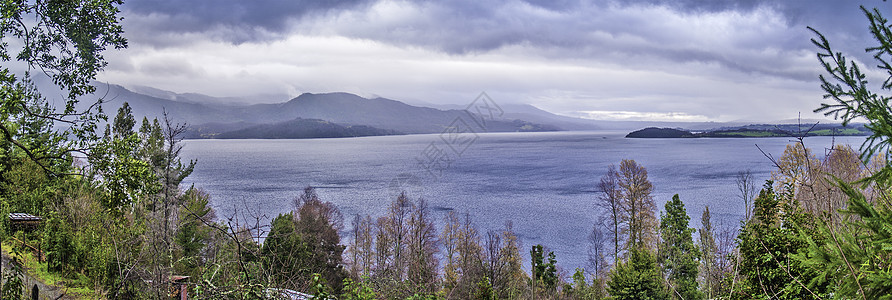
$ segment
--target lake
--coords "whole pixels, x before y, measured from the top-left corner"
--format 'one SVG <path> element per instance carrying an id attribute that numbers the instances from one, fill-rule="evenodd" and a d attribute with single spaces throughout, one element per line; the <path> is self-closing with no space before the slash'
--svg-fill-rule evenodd
<path id="1" fill-rule="evenodd" d="M 611 163 L 618 165 L 622 159 L 633 159 L 647 168 L 659 209 L 676 193 L 685 204 L 693 227 L 697 228 L 704 206 L 709 205 L 714 222 L 729 227 L 737 227 L 745 209 L 734 180 L 738 171 L 751 170 L 760 187 L 775 167 L 755 145 L 778 158 L 792 138 L 625 139 L 624 132 L 549 132 L 544 133 L 481 133 L 457 147 L 450 148 L 438 134 L 330 139 L 279 140 L 188 140 L 184 142 L 183 158 L 198 160 L 194 173 L 184 182 L 206 190 L 219 219 L 232 218 L 242 224 L 268 224 L 271 218 L 294 209 L 293 201 L 306 186 L 314 186 L 321 199 L 336 204 L 345 217 L 344 244 L 353 214 L 370 214 L 375 218 L 381 216 L 400 190 L 406 190 L 411 198 L 424 197 L 433 210 L 439 230 L 447 210 L 470 213 L 480 232 L 502 229 L 507 220 L 511 220 L 524 248 L 521 252 L 529 265 L 528 248 L 540 243 L 554 251 L 559 265 L 569 273 L 577 267 L 584 267 L 587 255 L 587 236 L 599 215 L 594 203 L 597 192 L 596 184 Z M 832 144 L 851 144 L 856 150 L 865 137 L 808 137 L 805 144 L 821 157 Z M 452 155 L 436 164 L 430 163 L 437 153 Z"/>

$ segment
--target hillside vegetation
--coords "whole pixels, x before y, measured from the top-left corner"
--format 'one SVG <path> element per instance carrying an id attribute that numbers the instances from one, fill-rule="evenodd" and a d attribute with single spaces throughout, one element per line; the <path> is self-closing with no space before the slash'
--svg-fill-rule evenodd
<path id="1" fill-rule="evenodd" d="M 197 164 L 179 157 L 186 127 L 167 114 L 159 118 L 136 118 L 126 103 L 107 117 L 96 103 L 80 111 L 77 104 L 96 92 L 91 83 L 106 64 L 101 52 L 128 46 L 119 22 L 119 1 L 4 1 L 2 36 L 18 44 L 0 43 L 4 63 L 0 76 L 0 239 L 12 262 L 3 271 L 0 298 L 23 299 L 32 292 L 22 281 L 25 272 L 50 280 L 85 299 L 168 299 L 184 293 L 194 299 L 275 299 L 287 296 L 320 299 L 887 299 L 892 295 L 892 165 L 892 116 L 891 97 L 870 92 L 862 69 L 835 51 L 817 30 L 813 41 L 827 76 L 820 77 L 826 101 L 815 111 L 841 117 L 844 125 L 864 118 L 869 135 L 859 151 L 838 144 L 823 157 L 817 157 L 800 136 L 773 162 L 776 167 L 769 182 L 757 183 L 743 170 L 736 179 L 741 198 L 715 201 L 743 201 L 746 215 L 737 229 L 724 232 L 714 225 L 708 206 L 699 218 L 700 230 L 693 229 L 682 198 L 654 199 L 655 188 L 645 167 L 631 158 L 590 173 L 592 204 L 578 209 L 592 215 L 592 231 L 577 233 L 589 251 L 589 264 L 570 271 L 557 268 L 558 257 L 545 245 L 520 245 L 511 220 L 498 230 L 479 231 L 471 212 L 449 212 L 443 222 L 436 222 L 426 200 L 404 192 L 392 199 L 378 199 L 390 205 L 378 215 L 360 213 L 346 218 L 352 222 L 347 235 L 341 210 L 308 186 L 294 201 L 293 209 L 263 224 L 259 215 L 217 216 L 202 188 L 182 184 Z M 408 124 L 398 117 L 434 119 L 423 127 L 438 132 L 461 111 L 434 111 L 379 99 L 366 102 L 349 95 L 315 106 L 318 118 L 296 119 L 286 108 L 322 101 L 314 94 L 269 109 L 284 111 L 277 122 L 309 123 L 335 131 L 375 132 L 373 128 L 344 126 L 328 113 L 327 104 L 355 101 L 403 107 L 406 114 L 389 120 L 368 119 L 366 126 L 398 131 L 382 124 Z M 892 90 L 892 68 L 886 59 L 892 56 L 892 28 L 877 10 L 863 9 L 878 45 L 866 49 L 889 78 L 883 88 Z M 64 108 L 54 109 L 40 93 L 29 74 L 16 74 L 9 68 L 14 63 L 45 71 L 67 93 Z M 501 120 L 493 128 L 537 128 L 522 121 Z M 13 221 L 8 214 L 21 213 L 41 218 L 38 224 Z M 356 106 L 348 116 L 355 119 L 376 109 L 372 106 Z"/>

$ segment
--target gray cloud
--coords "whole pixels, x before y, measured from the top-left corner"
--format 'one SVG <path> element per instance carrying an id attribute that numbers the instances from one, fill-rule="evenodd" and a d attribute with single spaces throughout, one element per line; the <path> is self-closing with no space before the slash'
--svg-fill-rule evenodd
<path id="1" fill-rule="evenodd" d="M 262 1 L 210 0 L 188 1 L 142 0 L 124 4 L 125 27 L 132 46 L 128 56 L 112 56 L 111 80 L 134 82 L 184 92 L 301 92 L 348 91 L 408 100 L 414 99 L 442 103 L 461 98 L 465 90 L 486 90 L 494 95 L 560 112 L 587 111 L 638 111 L 652 113 L 684 113 L 718 119 L 765 115 L 755 109 L 768 106 L 787 119 L 789 112 L 816 107 L 821 93 L 814 82 L 820 71 L 806 25 L 823 31 L 839 50 L 866 62 L 869 58 L 862 50 L 872 42 L 857 3 L 847 1 L 671 0 L 620 1 L 546 0 L 461 0 L 445 1 L 373 0 L 329 1 Z M 861 0 L 863 4 L 887 9 L 885 2 Z"/>
<path id="2" fill-rule="evenodd" d="M 268 39 L 280 36 L 287 31 L 289 22 L 309 14 L 325 13 L 332 10 L 349 9 L 366 2 L 366 0 L 263 0 L 253 1 L 231 0 L 192 0 L 188 1 L 172 0 L 140 0 L 138 1 L 126 1 L 123 7 L 124 15 L 143 21 L 135 30 L 139 31 L 136 37 L 147 37 L 155 35 L 168 36 L 172 33 L 176 34 L 193 33 L 210 33 L 216 38 L 236 43 Z"/>

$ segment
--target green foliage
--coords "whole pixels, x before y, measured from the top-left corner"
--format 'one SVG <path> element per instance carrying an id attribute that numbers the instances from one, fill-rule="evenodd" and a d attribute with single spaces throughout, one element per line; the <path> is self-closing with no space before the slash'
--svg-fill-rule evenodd
<path id="1" fill-rule="evenodd" d="M 598 278 L 594 278 L 592 283 L 590 286 L 586 281 L 583 269 L 577 268 L 572 277 L 573 280 L 572 285 L 567 284 L 564 289 L 564 293 L 572 299 L 585 300 L 596 300 L 605 298 L 605 291 L 602 283 Z"/>
<path id="2" fill-rule="evenodd" d="M 860 149 L 861 156 L 865 161 L 876 154 L 886 152 L 887 164 L 892 158 L 889 152 L 889 147 L 892 143 L 888 137 L 892 137 L 892 108 L 888 105 L 892 97 L 884 95 L 880 95 L 870 91 L 866 74 L 861 69 L 854 61 L 849 61 L 842 53 L 833 51 L 828 40 L 816 29 L 809 27 L 818 37 L 811 40 L 820 50 L 817 55 L 820 62 L 829 76 L 820 75 L 821 87 L 825 93 L 824 98 L 834 100 L 830 103 L 824 103 L 814 112 L 822 112 L 826 115 L 842 119 L 844 125 L 857 118 L 865 118 L 869 122 L 864 126 L 872 132 Z M 884 71 L 889 75 L 880 87 L 885 90 L 892 90 L 892 66 L 887 59 L 892 53 L 892 30 L 888 24 L 888 20 L 883 17 L 878 9 L 868 10 L 862 6 L 861 8 L 870 23 L 870 31 L 878 45 L 865 49 L 872 54 L 880 70 Z M 884 168 L 880 175 L 885 178 L 890 176 L 890 169 Z"/>
<path id="3" fill-rule="evenodd" d="M 135 133 L 120 139 L 116 138 L 108 138 L 103 140 L 93 149 L 93 153 L 88 159 L 93 167 L 99 183 L 105 192 L 103 199 L 103 203 L 107 209 L 114 211 L 120 211 L 124 208 L 132 205 L 138 201 L 140 195 L 148 195 L 155 194 L 159 187 L 157 178 L 150 165 L 145 161 L 133 156 L 141 142 Z"/>
<path id="4" fill-rule="evenodd" d="M 629 258 L 628 262 L 617 262 L 616 266 L 609 274 L 610 279 L 607 284 L 607 290 L 610 296 L 608 299 L 624 300 L 629 299 L 648 300 L 665 299 L 669 298 L 665 288 L 662 284 L 662 278 L 654 257 L 649 251 L 635 248 L 629 249 Z"/>
<path id="5" fill-rule="evenodd" d="M 120 107 L 116 116 L 113 123 L 113 130 L 112 132 L 115 137 L 125 137 L 131 135 L 133 132 L 133 128 L 135 124 L 135 120 L 132 114 L 132 111 L 128 102 L 124 102 L 121 108 Z"/>
<path id="6" fill-rule="evenodd" d="M 307 246 L 296 230 L 292 213 L 281 214 L 272 220 L 270 232 L 264 242 L 260 252 L 263 259 L 263 264 L 265 269 L 274 270 L 272 277 L 273 283 L 280 287 L 284 288 L 301 286 L 300 282 L 308 282 L 310 278 L 306 277 L 308 274 L 300 272 L 299 266 L 300 258 L 309 256 Z"/>
<path id="7" fill-rule="evenodd" d="M 814 225 L 810 224 L 813 218 L 798 211 L 798 206 L 793 198 L 792 188 L 787 188 L 779 194 L 772 189 L 772 181 L 768 181 L 754 203 L 754 216 L 749 222 L 745 223 L 738 236 L 740 263 L 738 271 L 740 276 L 740 284 L 734 288 L 733 299 L 818 299 L 827 287 L 819 286 L 809 288 L 805 286 L 805 282 L 816 275 L 813 270 L 802 264 L 795 256 L 804 251 L 807 243 L 803 237 L 799 235 L 799 231 Z"/>
<path id="8" fill-rule="evenodd" d="M 818 36 L 811 41 L 820 51 L 816 54 L 827 74 L 820 76 L 821 86 L 825 93 L 824 98 L 833 100 L 821 105 L 816 111 L 842 119 L 844 124 L 863 117 L 868 123 L 864 126 L 873 132 L 861 146 L 861 159 L 867 162 L 877 154 L 885 154 L 886 164 L 871 176 L 858 182 L 864 188 L 869 186 L 879 192 L 879 201 L 873 203 L 851 183 L 835 178 L 834 182 L 847 197 L 847 208 L 843 209 L 842 214 L 854 217 L 841 225 L 821 223 L 814 232 L 803 231 L 802 236 L 807 242 L 807 252 L 796 256 L 802 263 L 818 271 L 809 282 L 809 287 L 831 286 L 835 297 L 842 299 L 892 299 L 892 274 L 889 264 L 892 254 L 892 211 L 886 195 L 892 182 L 891 152 L 892 140 L 892 107 L 888 104 L 892 97 L 871 92 L 866 74 L 857 63 L 848 59 L 840 52 L 834 52 L 825 36 L 815 29 L 808 27 Z M 869 29 L 877 45 L 864 49 L 873 56 L 875 65 L 888 76 L 879 88 L 888 91 L 892 88 L 892 65 L 888 62 L 892 54 L 892 27 L 876 8 L 869 10 L 862 6 L 861 9 L 870 24 Z"/>
<path id="9" fill-rule="evenodd" d="M 477 284 L 477 287 L 474 292 L 474 298 L 472 299 L 479 300 L 497 300 L 498 298 L 494 291 L 491 283 L 488 277 L 484 276 Z"/>
<path id="10" fill-rule="evenodd" d="M 175 239 L 180 250 L 177 268 L 179 274 L 187 274 L 194 277 L 199 276 L 199 269 L 206 263 L 200 255 L 201 250 L 209 243 L 212 235 L 212 229 L 209 224 L 213 222 L 214 215 L 212 209 L 208 206 L 209 196 L 193 188 L 188 190 L 183 196 L 185 200 L 179 212 L 180 219 L 177 233 Z"/>
<path id="11" fill-rule="evenodd" d="M 373 300 L 378 299 L 377 295 L 371 287 L 364 282 L 368 278 L 365 278 L 362 280 L 355 281 L 350 278 L 345 278 L 343 284 L 343 292 L 339 299 L 344 300 Z"/>
<path id="12" fill-rule="evenodd" d="M 295 212 L 300 216 L 296 219 L 292 213 L 280 215 L 272 221 L 270 232 L 261 249 L 261 255 L 264 269 L 269 270 L 272 275 L 273 283 L 280 287 L 296 289 L 309 284 L 316 273 L 330 284 L 332 291 L 339 292 L 344 278 L 348 275 L 341 264 L 344 246 L 339 245 L 339 238 L 335 223 L 331 221 L 338 213 L 332 204 L 319 200 L 312 188 L 307 188 L 299 201 L 303 205 Z"/>
<path id="13" fill-rule="evenodd" d="M 545 262 L 545 255 L 543 246 L 540 244 L 532 247 L 530 252 L 531 256 L 532 273 L 532 277 L 534 284 L 542 284 L 546 289 L 553 290 L 556 288 L 557 282 L 558 280 L 556 268 L 556 260 L 553 251 L 549 251 L 547 255 L 549 261 Z"/>
<path id="14" fill-rule="evenodd" d="M 4 270 L 2 276 L 2 287 L 0 287 L 0 299 L 5 300 L 15 300 L 24 299 L 24 290 L 25 288 L 23 280 L 24 273 L 18 259 L 12 258 L 8 266 L 9 270 Z"/>
<path id="15" fill-rule="evenodd" d="M 44 231 L 44 238 L 46 253 L 46 257 L 49 270 L 60 273 L 71 271 L 76 263 L 77 253 L 70 232 L 72 231 L 70 227 L 59 218 L 54 216 L 47 216 Z"/>
<path id="16" fill-rule="evenodd" d="M 77 112 L 75 107 L 80 97 L 94 92 L 93 80 L 106 64 L 102 52 L 109 48 L 122 48 L 127 46 L 119 20 L 117 6 L 123 2 L 116 0 L 106 0 L 94 1 L 79 0 L 75 1 L 0 1 L 0 11 L 4 12 L 0 19 L 0 60 L 7 62 L 15 59 L 50 76 L 56 86 L 68 92 L 62 111 L 50 111 L 41 102 L 42 97 L 30 82 L 30 73 L 18 76 L 11 73 L 8 67 L 0 68 L 0 132 L 4 141 L 25 153 L 28 158 L 50 169 L 51 161 L 65 158 L 58 155 L 48 155 L 46 150 L 55 146 L 64 151 L 88 148 L 97 138 L 95 131 L 97 122 L 106 119 L 97 105 L 91 106 L 83 112 Z M 52 143 L 30 143 L 19 127 L 20 121 L 29 122 L 40 119 L 46 126 L 40 131 L 54 136 Z M 51 128 L 52 123 L 64 123 L 64 129 L 59 130 Z M 77 138 L 71 141 L 63 140 L 70 136 Z"/>
<path id="17" fill-rule="evenodd" d="M 330 288 L 326 284 L 326 282 L 322 275 L 318 273 L 312 274 L 312 279 L 310 285 L 310 289 L 314 299 L 324 299 L 322 300 L 334 299 L 334 297 L 332 296 Z"/>
<path id="18" fill-rule="evenodd" d="M 835 295 L 840 298 L 892 299 L 892 270 L 889 266 L 889 262 L 892 257 L 892 212 L 887 205 L 876 205 L 869 203 L 863 194 L 849 184 L 840 180 L 836 183 L 849 198 L 848 207 L 843 213 L 857 217 L 845 227 L 833 228 L 829 226 L 820 226 L 820 235 L 832 238 L 819 239 L 807 234 L 803 236 L 809 241 L 808 254 L 797 257 L 807 265 L 820 271 L 810 282 L 810 286 L 833 286 Z"/>
<path id="19" fill-rule="evenodd" d="M 694 229 L 688 227 L 690 217 L 687 214 L 683 203 L 676 193 L 671 200 L 665 204 L 665 214 L 661 214 L 660 227 L 662 242 L 659 248 L 659 258 L 670 285 L 672 297 L 676 299 L 700 299 L 704 296 L 698 289 L 697 279 L 700 253 L 694 244 L 692 236 Z"/>

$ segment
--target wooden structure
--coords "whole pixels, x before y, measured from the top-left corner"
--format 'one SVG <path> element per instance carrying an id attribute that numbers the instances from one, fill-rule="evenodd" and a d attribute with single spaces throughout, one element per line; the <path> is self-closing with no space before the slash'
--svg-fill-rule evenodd
<path id="1" fill-rule="evenodd" d="M 175 275 L 170 277 L 170 283 L 172 284 L 171 289 L 170 297 L 181 300 L 188 300 L 188 283 L 190 276 L 181 276 Z"/>
<path id="2" fill-rule="evenodd" d="M 8 216 L 10 223 L 10 227 L 15 231 L 22 231 L 29 232 L 37 229 L 43 219 L 40 217 L 25 213 L 10 213 Z M 43 262 L 44 260 L 43 254 L 39 242 L 37 246 L 28 245 L 24 240 L 20 240 L 22 246 L 29 248 L 33 250 L 39 262 Z M 15 236 L 11 236 L 12 239 L 18 240 Z"/>
<path id="3" fill-rule="evenodd" d="M 42 221 L 41 217 L 25 213 L 9 213 L 9 220 L 12 227 L 16 230 L 23 230 L 28 231 L 36 229 Z"/>

